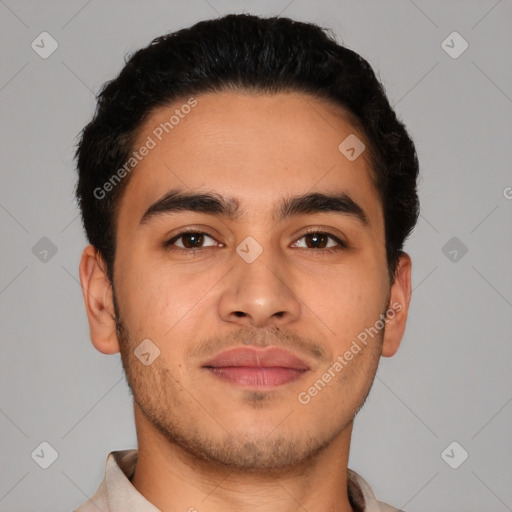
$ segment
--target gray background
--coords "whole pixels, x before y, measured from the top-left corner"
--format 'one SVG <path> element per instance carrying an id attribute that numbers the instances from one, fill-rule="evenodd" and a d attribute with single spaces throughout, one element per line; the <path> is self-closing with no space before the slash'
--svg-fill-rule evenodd
<path id="1" fill-rule="evenodd" d="M 121 69 L 124 55 L 145 45 L 157 35 L 231 12 L 287 16 L 333 28 L 340 41 L 361 54 L 375 67 L 393 104 L 415 140 L 421 164 L 421 218 L 405 249 L 413 256 L 413 297 L 407 331 L 398 355 L 382 361 L 370 398 L 357 418 L 349 466 L 362 474 L 381 500 L 410 511 L 512 511 L 512 380 L 511 373 L 512 289 L 511 170 L 512 116 L 512 1 L 311 1 L 297 0 L 238 2 L 223 0 L 157 1 L 28 1 L 0 0 L 0 78 L 1 166 L 0 217 L 2 248 L 0 255 L 0 299 L 2 338 L 0 365 L 0 511 L 71 511 L 95 492 L 103 476 L 105 459 L 110 450 L 136 447 L 131 402 L 118 355 L 106 357 L 91 346 L 78 276 L 78 262 L 85 242 L 73 196 L 75 172 L 72 158 L 76 135 L 93 114 L 97 89 Z M 42 31 L 48 31 L 60 46 L 48 59 L 42 59 L 30 46 Z M 440 43 L 455 30 L 470 44 L 467 50 L 455 60 L 444 51 Z M 47 470 L 40 467 L 30 455 L 45 440 L 58 452 L 58 458 Z M 440 455 L 453 440 L 462 446 L 448 451 L 452 464 L 460 462 L 463 448 L 469 459 L 453 470 Z M 50 239 L 58 252 L 42 252 L 47 246 Z"/>

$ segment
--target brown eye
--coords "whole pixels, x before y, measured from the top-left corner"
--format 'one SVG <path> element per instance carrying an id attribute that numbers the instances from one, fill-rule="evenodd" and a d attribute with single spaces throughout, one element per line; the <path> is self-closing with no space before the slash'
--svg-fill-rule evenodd
<path id="1" fill-rule="evenodd" d="M 184 232 L 177 235 L 165 243 L 165 247 L 169 247 L 171 246 L 178 247 L 182 249 L 200 249 L 214 245 L 215 244 L 204 246 L 205 239 L 209 239 L 213 240 L 213 238 L 207 234 L 202 232 Z M 180 242 L 182 243 L 175 243 Z"/>
<path id="2" fill-rule="evenodd" d="M 347 247 L 347 245 L 337 237 L 330 233 L 318 231 L 313 231 L 303 235 L 299 240 L 306 239 L 305 246 L 300 247 L 297 241 L 294 245 L 300 248 L 320 250 L 326 252 L 339 250 Z"/>
<path id="3" fill-rule="evenodd" d="M 321 248 L 321 249 L 325 248 L 326 244 L 327 244 L 330 237 L 322 233 L 313 233 L 305 236 L 306 240 L 309 240 L 310 243 L 306 242 L 309 248 Z"/>

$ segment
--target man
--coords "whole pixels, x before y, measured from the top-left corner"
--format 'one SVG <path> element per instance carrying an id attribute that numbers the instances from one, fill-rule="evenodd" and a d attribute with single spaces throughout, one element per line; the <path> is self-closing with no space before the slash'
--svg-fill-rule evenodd
<path id="1" fill-rule="evenodd" d="M 113 452 L 108 456 L 105 479 L 96 494 L 77 511 L 315 511 L 324 512 L 389 511 L 398 510 L 378 501 L 364 478 L 347 468 L 353 419 L 368 395 L 381 356 L 390 357 L 397 351 L 405 329 L 411 291 L 411 258 L 401 250 L 418 217 L 417 158 L 412 141 L 391 108 L 369 64 L 314 25 L 283 19 L 230 14 L 159 38 L 130 58 L 121 73 L 100 92 L 96 116 L 84 129 L 77 150 L 78 176 L 77 195 L 88 240 L 79 266 L 92 344 L 105 355 L 119 352 L 133 396 L 138 449 Z"/>

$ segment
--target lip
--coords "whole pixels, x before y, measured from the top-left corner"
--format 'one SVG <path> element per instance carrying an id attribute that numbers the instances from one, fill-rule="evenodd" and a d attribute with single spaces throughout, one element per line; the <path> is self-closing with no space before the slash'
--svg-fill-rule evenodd
<path id="1" fill-rule="evenodd" d="M 255 388 L 272 388 L 298 379 L 311 369 L 304 361 L 290 352 L 279 348 L 267 348 L 258 350 L 253 348 L 236 348 L 222 352 L 202 365 L 214 375 L 226 381 L 246 387 Z"/>

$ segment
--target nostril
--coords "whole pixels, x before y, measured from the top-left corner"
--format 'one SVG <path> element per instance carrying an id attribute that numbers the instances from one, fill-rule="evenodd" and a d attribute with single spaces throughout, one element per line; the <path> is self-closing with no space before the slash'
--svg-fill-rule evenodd
<path id="1" fill-rule="evenodd" d="M 236 316 L 241 317 L 247 316 L 246 315 L 246 313 L 239 311 L 237 311 L 235 312 Z"/>

